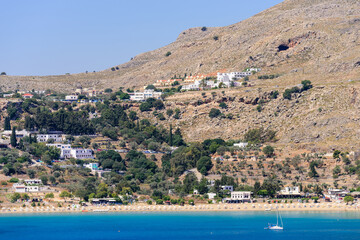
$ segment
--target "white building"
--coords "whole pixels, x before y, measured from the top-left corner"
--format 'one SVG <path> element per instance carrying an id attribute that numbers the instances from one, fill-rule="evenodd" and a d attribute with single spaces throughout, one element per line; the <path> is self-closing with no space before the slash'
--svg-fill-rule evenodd
<path id="1" fill-rule="evenodd" d="M 65 95 L 65 100 L 68 101 L 77 101 L 78 100 L 78 96 L 76 95 L 67 95 L 66 97 Z"/>
<path id="2" fill-rule="evenodd" d="M 325 194 L 323 195 L 327 198 L 329 198 L 333 200 L 340 200 L 342 199 L 350 193 L 350 191 L 342 189 L 330 189 L 332 188 L 328 189 L 328 194 Z"/>
<path id="3" fill-rule="evenodd" d="M 199 81 L 195 81 L 195 83 L 187 85 L 182 86 L 181 90 L 184 91 L 198 91 L 200 88 L 200 83 Z"/>
<path id="4" fill-rule="evenodd" d="M 247 68 L 246 71 L 249 72 L 260 72 L 261 70 L 261 68 Z"/>
<path id="5" fill-rule="evenodd" d="M 55 143 L 56 142 L 61 142 L 63 141 L 63 137 L 62 134 L 58 133 L 50 133 L 48 134 L 38 134 L 36 135 L 38 143 L 39 142 L 46 142 L 50 139 L 53 139 Z"/>
<path id="6" fill-rule="evenodd" d="M 235 143 L 233 146 L 241 148 L 244 148 L 248 146 L 248 143 L 246 142 L 242 142 L 238 143 Z"/>
<path id="7" fill-rule="evenodd" d="M 217 193 L 208 193 L 208 196 L 210 200 L 215 198 L 216 194 Z"/>
<path id="8" fill-rule="evenodd" d="M 286 187 L 282 189 L 277 193 L 278 197 L 283 197 L 287 198 L 296 197 L 301 197 L 302 193 L 301 195 L 300 188 L 298 186 L 294 186 L 294 187 L 289 186 L 287 187 Z"/>
<path id="9" fill-rule="evenodd" d="M 84 164 L 84 167 L 91 169 L 91 171 L 95 171 L 99 169 L 99 163 L 87 163 L 89 164 Z"/>
<path id="10" fill-rule="evenodd" d="M 251 192 L 249 191 L 233 191 L 235 192 L 231 192 L 231 201 L 238 202 L 251 202 Z"/>
<path id="11" fill-rule="evenodd" d="M 226 190 L 231 191 L 229 192 L 233 192 L 233 186 L 221 186 L 221 189 L 225 191 Z"/>
<path id="12" fill-rule="evenodd" d="M 9 93 L 7 94 L 3 94 L 4 99 L 5 98 L 9 98 L 13 96 L 15 94 L 13 93 Z"/>
<path id="13" fill-rule="evenodd" d="M 61 150 L 60 157 L 62 159 L 66 159 L 71 157 L 71 152 L 70 154 L 71 146 L 70 144 L 46 144 L 46 146 L 59 148 Z"/>
<path id="14" fill-rule="evenodd" d="M 33 95 L 29 93 L 26 93 L 21 96 L 25 99 L 30 99 L 34 96 Z"/>
<path id="15" fill-rule="evenodd" d="M 284 189 L 280 190 L 280 193 L 283 194 L 300 194 L 300 188 L 297 186 L 293 187 L 285 187 Z"/>
<path id="16" fill-rule="evenodd" d="M 21 131 L 16 130 L 15 132 L 16 136 L 16 138 L 22 138 L 30 135 L 31 132 L 30 132 L 26 130 L 19 130 Z M 1 136 L 10 137 L 12 133 L 12 130 L 6 130 L 2 132 L 1 135 Z"/>
<path id="17" fill-rule="evenodd" d="M 130 100 L 135 101 L 144 101 L 150 98 L 161 99 L 162 92 L 157 92 L 152 89 L 146 89 L 148 90 L 144 90 L 144 92 L 140 92 L 130 93 Z"/>
<path id="18" fill-rule="evenodd" d="M 42 183 L 41 179 L 26 179 L 25 181 L 24 179 L 24 183 L 27 185 L 41 185 Z"/>
<path id="19" fill-rule="evenodd" d="M 253 74 L 250 72 L 231 72 L 229 73 L 217 73 L 217 80 L 220 82 L 225 82 L 223 83 L 229 82 L 243 78 L 247 76 L 249 76 Z"/>
<path id="20" fill-rule="evenodd" d="M 24 184 L 16 183 L 14 185 L 13 183 L 13 188 L 15 192 L 21 193 L 30 192 L 39 192 L 40 190 L 39 186 L 28 186 Z"/>
<path id="21" fill-rule="evenodd" d="M 93 153 L 94 152 L 90 149 L 83 149 L 77 148 L 79 149 L 71 149 L 70 151 L 70 155 L 72 158 L 79 159 L 92 159 L 94 158 Z"/>

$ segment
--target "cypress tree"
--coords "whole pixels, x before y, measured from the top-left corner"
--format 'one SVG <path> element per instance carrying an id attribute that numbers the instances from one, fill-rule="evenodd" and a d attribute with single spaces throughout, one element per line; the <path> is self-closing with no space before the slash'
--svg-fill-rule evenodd
<path id="1" fill-rule="evenodd" d="M 170 127 L 169 140 L 169 145 L 172 146 L 173 146 L 173 139 L 172 130 L 172 126 L 170 123 Z"/>
<path id="2" fill-rule="evenodd" d="M 10 118 L 8 117 L 6 117 L 4 123 L 4 130 L 11 130 Z"/>
<path id="3" fill-rule="evenodd" d="M 12 129 L 12 132 L 10 140 L 11 146 L 15 148 L 17 145 L 16 133 L 16 129 L 14 126 Z"/>

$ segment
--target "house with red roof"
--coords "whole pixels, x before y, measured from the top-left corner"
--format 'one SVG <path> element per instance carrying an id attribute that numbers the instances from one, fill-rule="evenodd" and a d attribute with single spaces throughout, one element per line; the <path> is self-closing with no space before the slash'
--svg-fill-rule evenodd
<path id="1" fill-rule="evenodd" d="M 34 96 L 33 95 L 29 93 L 26 93 L 21 96 L 25 99 L 30 99 Z"/>

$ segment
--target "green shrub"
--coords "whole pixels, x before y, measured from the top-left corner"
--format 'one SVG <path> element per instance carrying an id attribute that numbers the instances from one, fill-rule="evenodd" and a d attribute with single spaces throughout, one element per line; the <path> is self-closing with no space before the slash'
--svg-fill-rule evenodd
<path id="1" fill-rule="evenodd" d="M 18 183 L 19 181 L 19 179 L 17 178 L 12 178 L 8 181 L 11 183 Z"/>
<path id="2" fill-rule="evenodd" d="M 213 118 L 217 117 L 221 115 L 221 111 L 219 109 L 213 108 L 212 108 L 209 113 L 209 117 L 212 118 Z"/>

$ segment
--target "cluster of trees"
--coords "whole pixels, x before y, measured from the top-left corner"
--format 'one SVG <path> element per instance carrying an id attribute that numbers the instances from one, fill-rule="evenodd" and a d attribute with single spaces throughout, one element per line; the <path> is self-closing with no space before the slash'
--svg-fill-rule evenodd
<path id="1" fill-rule="evenodd" d="M 277 78 L 281 75 L 279 74 L 273 74 L 269 75 L 262 75 L 258 76 L 258 79 L 272 79 Z"/>
<path id="2" fill-rule="evenodd" d="M 247 142 L 252 143 L 259 143 L 272 142 L 276 141 L 276 131 L 271 130 L 267 129 L 259 128 L 257 129 L 251 129 L 246 132 L 244 136 L 244 140 Z"/>
<path id="3" fill-rule="evenodd" d="M 312 82 L 308 80 L 304 80 L 301 82 L 302 86 L 301 88 L 300 88 L 296 86 L 290 89 L 286 89 L 284 93 L 283 94 L 283 98 L 286 99 L 291 100 L 293 92 L 294 93 L 300 93 L 308 90 L 312 88 L 313 87 L 311 83 Z"/>
<path id="4" fill-rule="evenodd" d="M 165 108 L 165 107 L 162 101 L 158 99 L 152 98 L 148 98 L 145 102 L 141 103 L 139 107 L 140 111 L 144 112 L 145 111 L 151 111 L 153 108 L 157 110 L 161 110 Z"/>
<path id="5" fill-rule="evenodd" d="M 67 111 L 61 108 L 59 111 L 53 112 L 46 108 L 42 107 L 38 107 L 34 115 L 25 117 L 25 129 L 30 130 L 38 129 L 46 131 L 61 131 L 67 134 L 75 135 L 90 134 L 94 134 L 95 130 L 94 125 L 88 119 L 88 112 L 84 111 Z"/>

